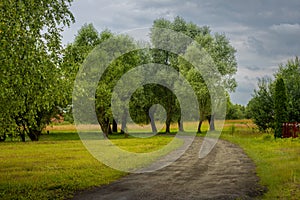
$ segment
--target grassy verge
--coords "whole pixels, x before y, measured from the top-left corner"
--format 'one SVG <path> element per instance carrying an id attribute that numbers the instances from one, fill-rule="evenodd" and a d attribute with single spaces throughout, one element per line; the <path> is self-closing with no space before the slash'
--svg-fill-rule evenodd
<path id="1" fill-rule="evenodd" d="M 248 128 L 242 128 L 238 126 L 233 127 L 228 126 L 223 133 L 221 137 L 224 139 L 237 144 L 243 148 L 249 157 L 251 157 L 257 166 L 257 173 L 261 180 L 261 184 L 267 187 L 268 189 L 263 198 L 266 199 L 300 199 L 300 139 L 277 139 L 276 141 L 272 135 L 257 133 Z"/>
<path id="2" fill-rule="evenodd" d="M 126 173 L 114 170 L 100 163 L 89 154 L 79 139 L 75 132 L 52 132 L 48 135 L 43 135 L 40 142 L 28 142 L 24 143 L 16 142 L 10 142 L 0 143 L 0 158 L 1 162 L 0 169 L 0 199 L 62 199 L 71 197 L 74 191 L 85 189 L 93 186 L 97 186 L 109 183 L 127 174 Z M 135 152 L 147 152 L 155 150 L 165 145 L 174 138 L 168 137 L 158 136 L 145 139 L 120 139 L 116 136 L 113 142 L 125 149 Z"/>

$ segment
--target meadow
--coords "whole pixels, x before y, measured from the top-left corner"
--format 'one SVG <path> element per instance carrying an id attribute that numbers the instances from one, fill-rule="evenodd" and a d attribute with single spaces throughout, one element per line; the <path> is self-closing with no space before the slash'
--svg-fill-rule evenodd
<path id="1" fill-rule="evenodd" d="M 50 134 L 43 134 L 39 142 L 25 142 L 25 143 L 9 141 L 0 144 L 0 199 L 63 199 L 72 197 L 74 192 L 93 187 L 110 183 L 127 174 L 110 168 L 96 160 L 85 148 L 79 138 L 73 125 L 49 126 Z M 255 163 L 257 167 L 257 173 L 261 180 L 260 183 L 268 188 L 263 199 L 300 199 L 300 139 L 274 139 L 272 134 L 260 133 L 252 123 L 251 120 L 226 120 L 221 138 L 237 144 L 243 148 L 246 153 Z M 162 134 L 154 137 L 142 139 L 130 137 L 124 140 L 124 136 L 114 135 L 111 140 L 117 145 L 120 145 L 123 149 L 135 152 L 146 152 L 153 151 L 167 144 L 174 138 Z M 192 123 L 186 123 L 185 128 L 189 130 L 196 125 Z M 207 121 L 203 125 L 203 130 L 206 130 L 208 126 Z M 203 137 L 205 133 L 198 134 L 199 137 Z M 176 130 L 175 124 L 171 129 Z M 89 127 L 88 130 L 94 129 Z"/>
<path id="2" fill-rule="evenodd" d="M 250 121 L 244 120 L 242 121 L 227 121 L 224 128 L 221 138 L 236 144 L 243 148 L 246 154 L 253 160 L 257 167 L 256 170 L 257 174 L 260 178 L 260 184 L 266 187 L 267 190 L 262 199 L 300 199 L 300 138 L 294 138 L 275 139 L 272 132 L 268 133 L 260 133 Z"/>
<path id="3" fill-rule="evenodd" d="M 40 141 L 36 142 L 8 142 L 0 143 L 0 158 L 1 162 L 0 167 L 0 199 L 61 199 L 70 198 L 77 191 L 101 185 L 107 184 L 127 174 L 108 167 L 97 160 L 89 153 L 83 145 L 76 132 L 73 130 L 66 131 L 63 127 L 58 130 L 52 130 L 49 135 L 46 134 L 41 136 Z M 140 139 L 131 138 L 123 139 L 124 136 L 114 136 L 112 140 L 117 145 L 126 150 L 134 152 L 146 152 L 153 151 L 167 144 L 173 139 L 172 137 L 158 136 L 150 138 Z M 178 146 L 182 145 L 179 140 Z"/>

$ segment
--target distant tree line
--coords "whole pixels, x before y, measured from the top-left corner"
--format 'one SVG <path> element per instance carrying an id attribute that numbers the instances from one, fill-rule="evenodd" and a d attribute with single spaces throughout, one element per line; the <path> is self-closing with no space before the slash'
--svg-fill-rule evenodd
<path id="1" fill-rule="evenodd" d="M 226 115 L 226 119 L 234 120 L 239 119 L 249 119 L 250 117 L 247 110 L 247 107 L 243 105 L 239 104 L 234 104 L 230 101 L 229 97 L 228 99 Z"/>

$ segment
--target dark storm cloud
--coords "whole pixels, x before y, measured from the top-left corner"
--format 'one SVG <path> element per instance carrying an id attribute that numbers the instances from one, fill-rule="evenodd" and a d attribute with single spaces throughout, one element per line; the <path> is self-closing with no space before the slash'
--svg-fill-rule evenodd
<path id="1" fill-rule="evenodd" d="M 211 12 L 217 14 L 220 20 L 225 19 L 250 26 L 263 28 L 276 23 L 292 23 L 299 19 L 300 15 L 299 12 L 300 2 L 297 0 L 288 1 L 272 0 L 254 0 L 250 1 L 232 0 L 223 1 L 217 0 L 212 0 L 206 7 L 207 13 Z"/>
<path id="2" fill-rule="evenodd" d="M 257 77 L 261 77 L 266 75 L 271 76 L 276 71 L 278 64 L 283 63 L 295 56 L 299 55 L 300 49 L 300 42 L 299 38 L 300 32 L 300 0 L 294 0 L 285 1 L 277 0 L 255 0 L 249 1 L 243 0 L 212 0 L 208 1 L 200 0 L 154 0 L 150 1 L 140 0 L 75 0 L 72 7 L 72 11 L 76 18 L 76 23 L 69 29 L 64 32 L 64 43 L 71 42 L 78 29 L 85 23 L 93 23 L 97 30 L 101 31 L 106 28 L 110 29 L 114 32 L 122 32 L 133 28 L 150 27 L 155 19 L 163 17 L 170 20 L 179 15 L 188 21 L 192 21 L 200 26 L 207 25 L 211 27 L 212 32 L 225 33 L 234 47 L 237 51 L 236 55 L 238 63 L 238 71 L 235 77 L 239 85 L 232 97 L 233 102 L 238 103 L 246 104 L 251 97 L 251 93 L 255 87 Z M 249 79 L 243 79 L 246 75 Z"/>

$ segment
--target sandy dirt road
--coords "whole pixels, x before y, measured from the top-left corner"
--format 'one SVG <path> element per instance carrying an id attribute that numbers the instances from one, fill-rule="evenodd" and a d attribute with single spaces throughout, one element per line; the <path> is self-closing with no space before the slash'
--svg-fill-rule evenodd
<path id="1" fill-rule="evenodd" d="M 249 199 L 258 198 L 263 194 L 264 188 L 258 184 L 259 179 L 255 173 L 255 166 L 251 159 L 246 156 L 242 149 L 235 145 L 225 141 L 219 140 L 217 144 L 211 153 L 203 159 L 198 159 L 199 150 L 201 145 L 202 139 L 197 136 L 189 148 L 180 158 L 170 165 L 162 169 L 149 173 L 131 174 L 113 183 L 86 191 L 75 194 L 74 200 L 89 200 L 93 199 L 106 200 L 114 200 L 157 199 L 167 200 L 180 199 Z"/>

